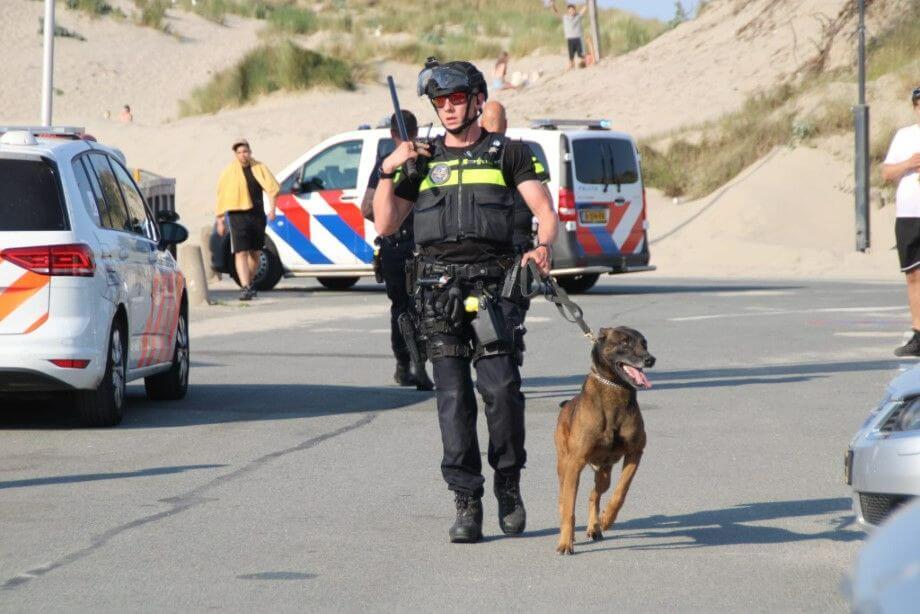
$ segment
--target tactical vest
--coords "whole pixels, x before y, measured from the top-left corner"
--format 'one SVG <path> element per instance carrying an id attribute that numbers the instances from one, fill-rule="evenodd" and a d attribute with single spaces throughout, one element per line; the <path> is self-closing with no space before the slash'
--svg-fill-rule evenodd
<path id="1" fill-rule="evenodd" d="M 510 247 L 512 243 L 514 187 L 507 186 L 502 171 L 501 152 L 505 143 L 504 136 L 490 135 L 460 157 L 447 151 L 441 138 L 432 142 L 433 152 L 427 164 L 427 171 L 421 183 L 415 206 L 414 232 L 416 244 L 422 246 L 435 243 L 465 239 L 479 239 Z"/>

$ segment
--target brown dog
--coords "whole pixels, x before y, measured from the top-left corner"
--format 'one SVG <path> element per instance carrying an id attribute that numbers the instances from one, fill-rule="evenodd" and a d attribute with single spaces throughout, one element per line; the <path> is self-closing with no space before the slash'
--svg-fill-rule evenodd
<path id="1" fill-rule="evenodd" d="M 574 554 L 574 510 L 580 475 L 585 465 L 590 464 L 595 470 L 594 488 L 590 494 L 587 536 L 595 540 L 603 539 L 602 532 L 613 524 L 622 506 L 646 444 L 644 425 L 637 401 L 636 389 L 651 387 L 642 369 L 654 366 L 655 358 L 648 352 L 646 338 L 636 330 L 625 327 L 601 328 L 592 350 L 592 368 L 583 385 L 581 392 L 572 399 L 562 404 L 555 432 L 560 493 L 559 499 L 561 523 L 557 553 Z M 599 498 L 610 486 L 612 466 L 623 457 L 624 462 L 621 474 L 613 495 L 603 514 L 599 517 Z"/>

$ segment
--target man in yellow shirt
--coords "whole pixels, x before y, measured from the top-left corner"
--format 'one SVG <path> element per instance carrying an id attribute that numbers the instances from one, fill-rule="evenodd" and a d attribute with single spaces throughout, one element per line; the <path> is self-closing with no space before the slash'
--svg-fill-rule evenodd
<path id="1" fill-rule="evenodd" d="M 236 159 L 225 168 L 218 182 L 216 214 L 216 228 L 219 235 L 224 236 L 229 229 L 236 271 L 242 289 L 239 301 L 249 301 L 257 295 L 252 283 L 252 276 L 258 269 L 261 251 L 264 246 L 266 223 L 275 219 L 276 197 L 281 188 L 267 166 L 253 159 L 248 141 L 244 139 L 238 139 L 231 146 Z M 269 196 L 269 207 L 266 214 L 263 192 Z"/>

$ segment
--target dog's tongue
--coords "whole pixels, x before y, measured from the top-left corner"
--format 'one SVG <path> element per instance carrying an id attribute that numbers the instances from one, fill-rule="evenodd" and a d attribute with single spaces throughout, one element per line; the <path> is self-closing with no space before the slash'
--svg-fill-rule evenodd
<path id="1" fill-rule="evenodd" d="M 650 388 L 651 384 L 643 371 L 629 365 L 624 364 L 623 367 L 627 373 L 640 388 Z"/>

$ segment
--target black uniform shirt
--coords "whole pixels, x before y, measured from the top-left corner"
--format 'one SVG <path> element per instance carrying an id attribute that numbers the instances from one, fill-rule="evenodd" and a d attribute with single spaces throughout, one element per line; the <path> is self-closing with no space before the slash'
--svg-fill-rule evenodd
<path id="1" fill-rule="evenodd" d="M 264 213 L 263 189 L 254 176 L 252 170 L 251 166 L 244 166 L 243 169 L 244 175 L 246 179 L 248 191 L 253 205 L 253 212 Z"/>
<path id="2" fill-rule="evenodd" d="M 514 247 L 512 243 L 502 245 L 478 239 L 462 239 L 458 241 L 447 241 L 419 247 L 419 254 L 452 263 L 469 263 L 489 261 L 500 257 L 513 255 Z M 516 191 L 517 185 L 526 181 L 539 179 L 534 167 L 530 148 L 520 141 L 505 140 L 502 155 L 502 172 L 508 189 Z M 416 181 L 401 181 L 395 190 L 396 196 L 414 202 L 418 199 L 420 185 L 425 176 L 421 175 Z M 445 147 L 446 152 L 459 159 L 467 151 L 473 149 L 493 135 L 483 129 L 480 138 L 470 147 Z"/>

